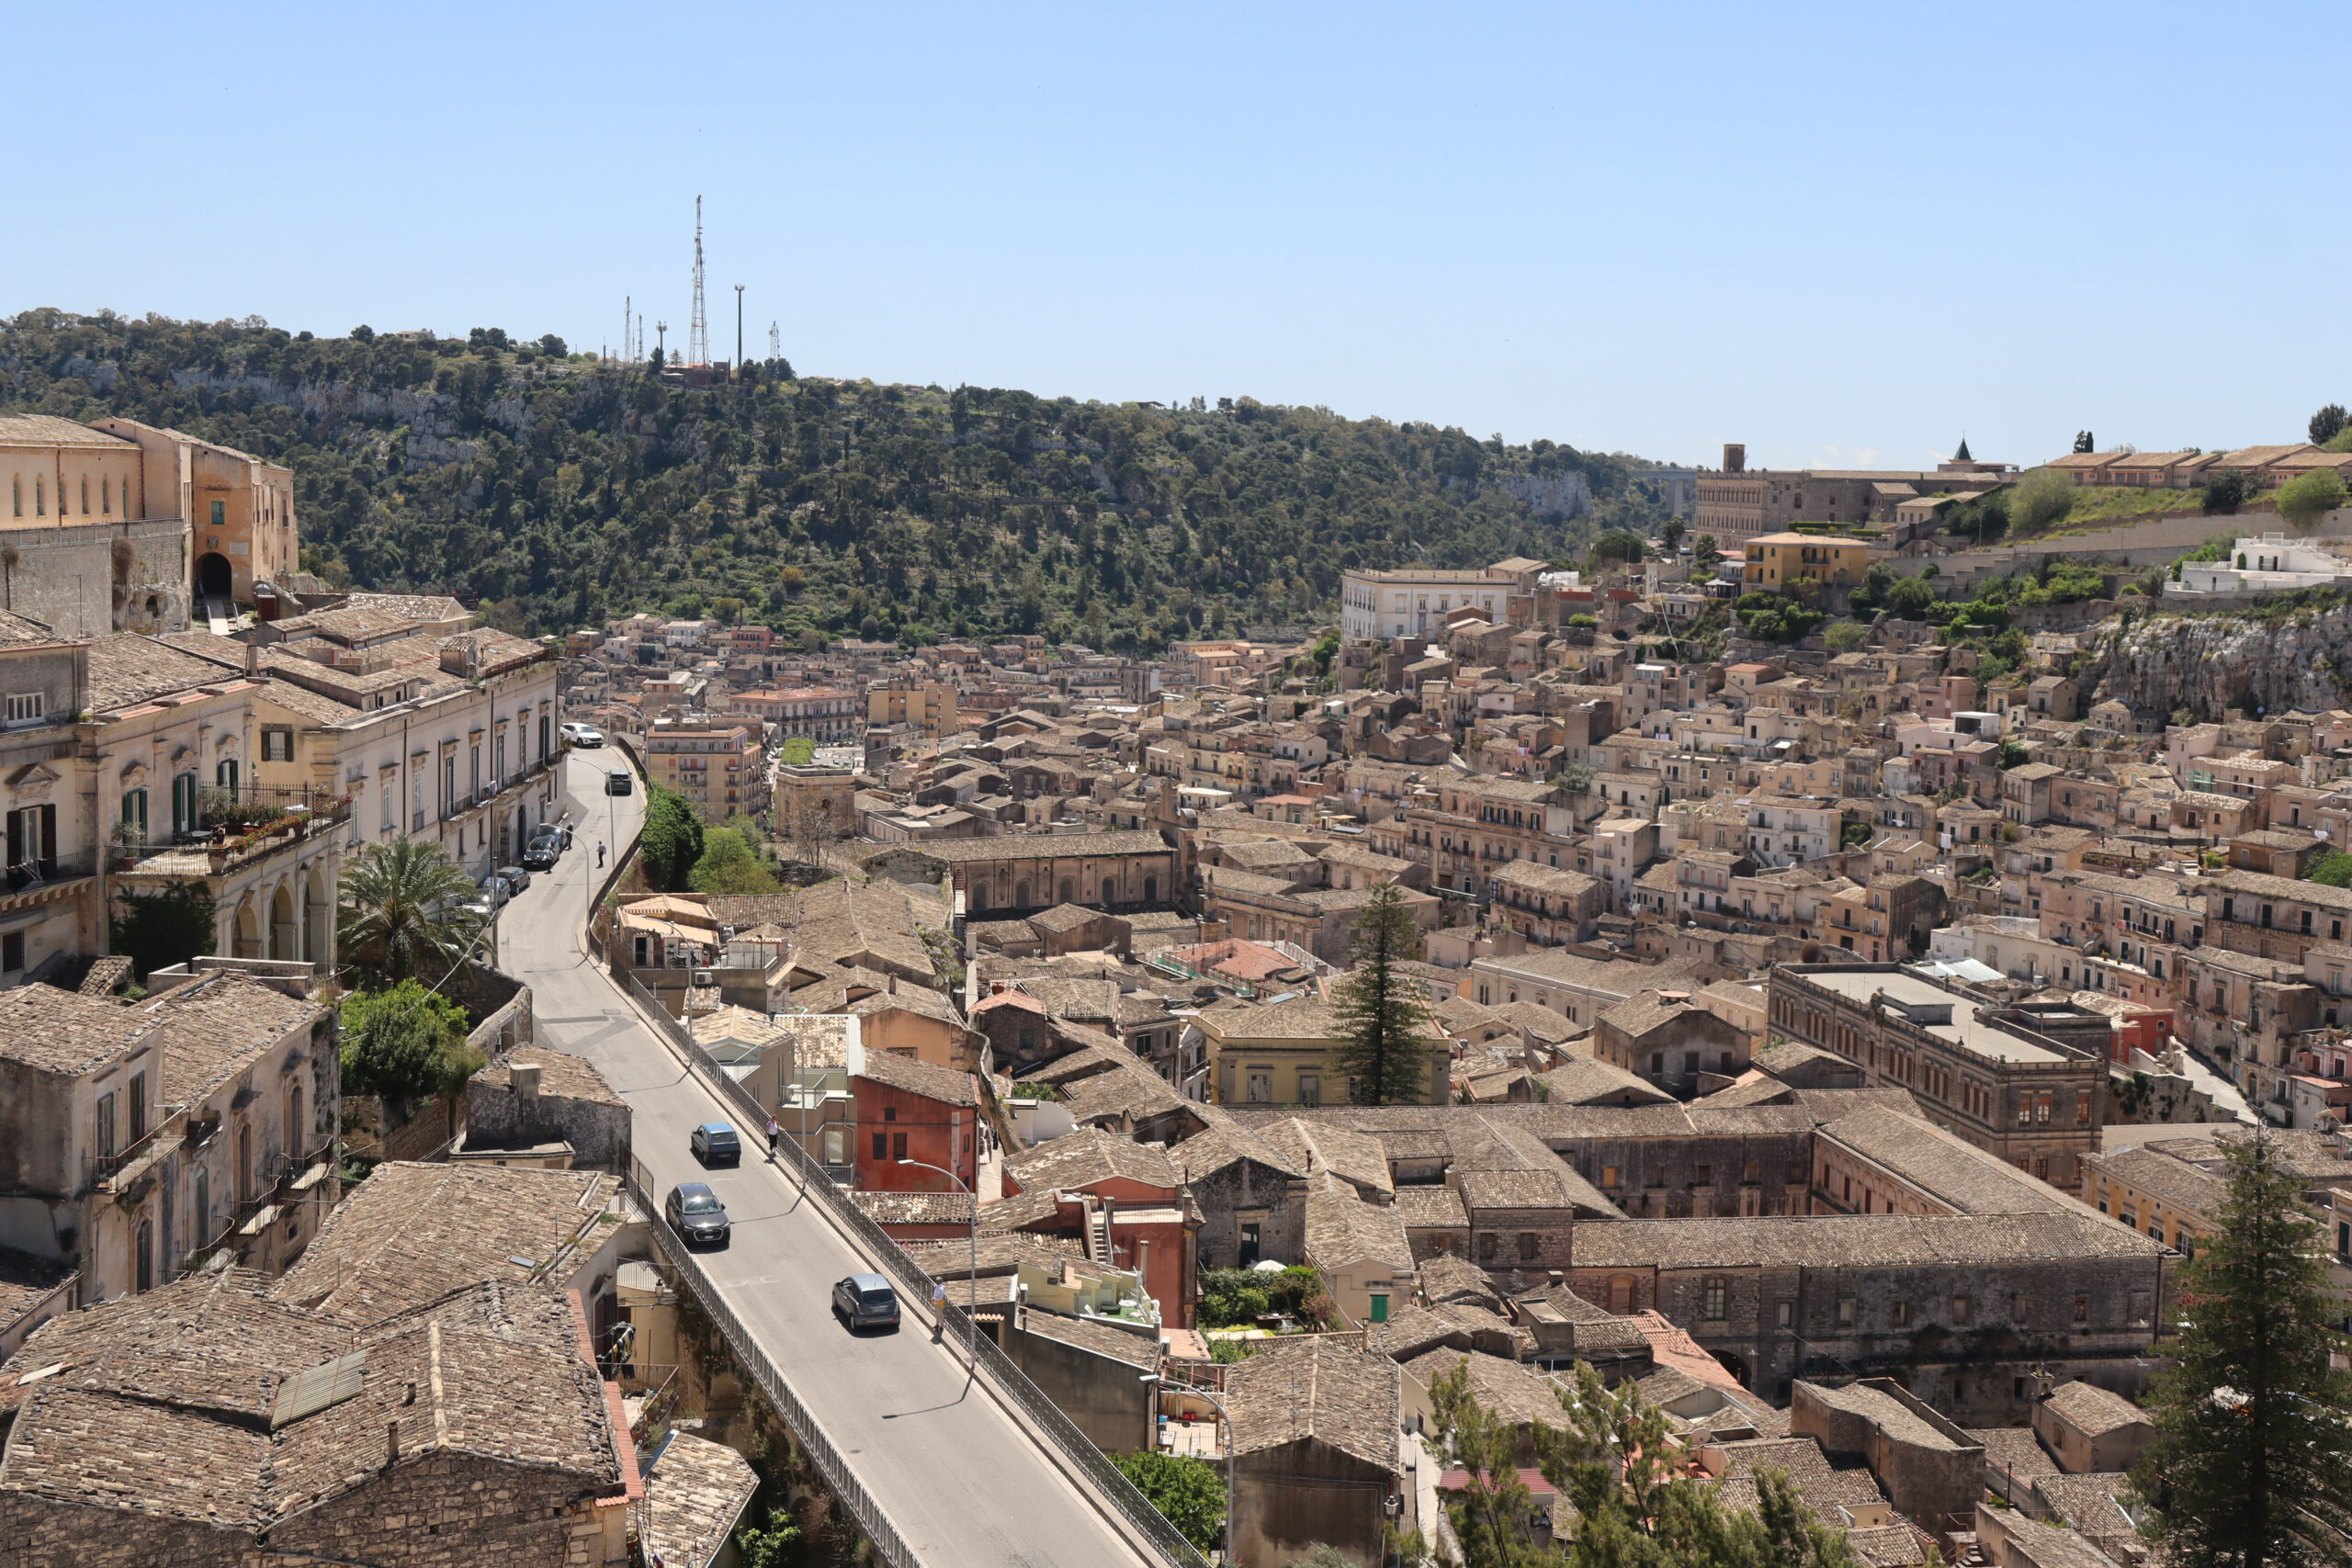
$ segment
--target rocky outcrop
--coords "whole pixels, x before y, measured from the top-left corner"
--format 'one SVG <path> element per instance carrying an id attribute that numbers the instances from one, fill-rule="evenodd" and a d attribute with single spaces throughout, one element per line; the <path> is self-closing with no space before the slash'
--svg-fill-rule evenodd
<path id="1" fill-rule="evenodd" d="M 2230 707 L 2324 711 L 2352 706 L 2352 604 L 2301 610 L 2283 617 L 2155 615 L 2128 626 L 2113 621 L 2099 628 L 2092 665 L 2081 674 L 2095 701 L 2120 700 L 2147 728 L 2161 726 L 2175 710 L 2186 709 L 2201 720 L 2218 719 Z"/>

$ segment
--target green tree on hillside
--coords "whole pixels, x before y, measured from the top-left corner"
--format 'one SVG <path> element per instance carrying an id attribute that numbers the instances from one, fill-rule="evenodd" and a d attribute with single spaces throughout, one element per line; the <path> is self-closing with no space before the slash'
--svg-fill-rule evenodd
<path id="1" fill-rule="evenodd" d="M 2324 446 L 2347 427 L 2347 412 L 2341 403 L 2330 402 L 2317 410 L 2308 422 L 2308 432 L 2311 442 Z"/>
<path id="2" fill-rule="evenodd" d="M 756 851 L 752 840 L 735 827 L 721 827 L 704 833 L 702 852 L 688 873 L 688 885 L 694 891 L 709 894 L 754 895 L 777 892 L 778 882 Z"/>
<path id="3" fill-rule="evenodd" d="M 2030 533 L 2062 520 L 2071 509 L 2075 499 L 2075 484 L 2066 470 L 2039 467 L 2027 472 L 2009 491 L 2007 513 L 2008 527 L 2018 533 Z"/>
<path id="4" fill-rule="evenodd" d="M 2201 489 L 2201 510 L 2205 515 L 2234 515 L 2252 496 L 2255 488 L 2249 476 L 2240 469 L 2225 468 L 2213 473 Z"/>
<path id="5" fill-rule="evenodd" d="M 2292 1568 L 2352 1561 L 2352 1377 L 2332 1361 L 2352 1347 L 2335 1327 L 2343 1309 L 2325 1275 L 2329 1245 L 2278 1139 L 2258 1129 L 2227 1142 L 2228 1193 L 2203 1244 L 2180 1273 L 2174 1369 L 2159 1377 L 2152 1402 L 2156 1438 L 2132 1472 L 2132 1487 L 2150 1506 L 2143 1529 L 2177 1562 L 2245 1568 Z"/>
<path id="6" fill-rule="evenodd" d="M 1420 933 L 1396 884 L 1389 882 L 1376 887 L 1356 920 L 1350 972 L 1334 987 L 1334 1012 L 1340 1034 L 1334 1064 L 1349 1077 L 1352 1102 L 1366 1105 L 1426 1103 L 1430 1095 L 1432 1029 L 1424 983 L 1401 966 L 1422 957 Z"/>
<path id="7" fill-rule="evenodd" d="M 2289 481 L 2277 491 L 2277 505 L 2280 518 L 2293 528 L 2308 527 L 2329 512 L 2346 505 L 2346 491 L 2343 479 L 2332 469 L 2312 469 Z"/>
<path id="8" fill-rule="evenodd" d="M 687 890 L 691 874 L 701 860 L 705 847 L 705 829 L 693 807 L 684 796 L 649 779 L 647 783 L 647 802 L 640 840 L 640 855 L 647 882 L 657 891 L 673 892 Z"/>
<path id="9" fill-rule="evenodd" d="M 1579 559 L 1601 531 L 1656 535 L 1666 511 L 1640 460 L 1538 441 L 1517 446 L 1419 422 L 1362 420 L 1238 399 L 1203 409 L 1080 401 L 1005 389 L 923 387 L 762 375 L 707 389 L 547 352 L 522 336 L 301 338 L 260 323 L 204 323 L 36 310 L 0 321 L 0 404 L 84 419 L 114 413 L 182 429 L 291 466 L 303 530 L 303 566 L 332 581 L 471 596 L 492 624 L 528 633 L 564 632 L 637 610 L 740 612 L 802 649 L 867 630 L 889 637 L 1059 635 L 1126 655 L 1246 624 L 1326 620 L 1349 568 L 1478 567 L 1510 556 Z M 1587 514 L 1567 517 L 1517 499 L 1530 481 L 1574 475 L 1594 498 Z M 418 418 L 450 437 L 425 454 L 400 438 Z"/>

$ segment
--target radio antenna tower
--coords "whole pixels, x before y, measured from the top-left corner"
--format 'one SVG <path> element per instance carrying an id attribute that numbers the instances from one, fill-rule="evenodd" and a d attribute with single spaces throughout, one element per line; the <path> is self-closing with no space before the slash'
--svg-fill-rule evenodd
<path id="1" fill-rule="evenodd" d="M 632 357 L 630 350 L 634 317 L 633 307 L 633 298 L 625 296 L 624 321 L 624 333 L 622 341 L 621 358 L 626 361 Z"/>
<path id="2" fill-rule="evenodd" d="M 783 357 L 781 354 L 779 324 L 773 320 L 768 332 L 768 356 L 771 361 L 779 360 Z"/>
<path id="3" fill-rule="evenodd" d="M 698 195 L 695 199 L 695 220 L 692 310 L 685 363 L 700 366 L 709 364 L 705 293 L 704 264 L 702 236 L 702 197 Z"/>

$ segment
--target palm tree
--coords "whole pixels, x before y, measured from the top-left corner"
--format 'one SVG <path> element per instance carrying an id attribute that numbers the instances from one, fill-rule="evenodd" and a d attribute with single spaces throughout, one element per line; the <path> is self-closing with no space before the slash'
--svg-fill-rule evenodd
<path id="1" fill-rule="evenodd" d="M 358 989 L 380 989 L 413 976 L 435 985 L 468 950 L 479 928 L 479 919 L 466 907 L 478 891 L 469 877 L 435 844 L 404 838 L 365 846 L 342 872 L 336 936 L 342 958 Z"/>

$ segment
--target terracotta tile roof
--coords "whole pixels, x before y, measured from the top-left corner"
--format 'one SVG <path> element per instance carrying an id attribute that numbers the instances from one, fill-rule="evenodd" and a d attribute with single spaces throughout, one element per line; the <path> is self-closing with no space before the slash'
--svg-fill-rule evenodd
<path id="1" fill-rule="evenodd" d="M 852 1076 L 949 1105 L 970 1108 L 979 1105 L 979 1092 L 975 1076 L 964 1070 L 926 1064 L 910 1055 L 869 1048 L 863 1053 L 862 1066 Z"/>
<path id="2" fill-rule="evenodd" d="M 537 1045 L 514 1056 L 511 1061 L 488 1066 L 475 1075 L 473 1081 L 499 1088 L 512 1087 L 512 1064 L 537 1065 L 541 1070 L 539 1094 L 613 1105 L 627 1104 L 594 1066 L 583 1058 Z"/>
<path id="3" fill-rule="evenodd" d="M 736 1450 L 676 1429 L 662 1446 L 646 1475 L 647 1560 L 686 1565 L 710 1564 L 727 1546 L 761 1483 L 758 1474 Z"/>
<path id="4" fill-rule="evenodd" d="M 1350 1185 L 1329 1173 L 1309 1178 L 1305 1217 L 1306 1254 L 1321 1268 L 1334 1268 L 1358 1261 L 1376 1261 L 1408 1274 L 1414 1267 L 1413 1255 L 1394 1206 L 1365 1202 Z"/>
<path id="5" fill-rule="evenodd" d="M 161 1021 L 150 1013 L 106 998 L 86 997 L 34 981 L 0 993 L 0 1058 L 48 1072 L 76 1077 L 119 1055 L 161 1027 Z"/>
<path id="6" fill-rule="evenodd" d="M 478 1280 L 523 1280 L 595 1235 L 618 1180 L 595 1172 L 479 1165 L 382 1163 L 331 1213 L 298 1263 L 270 1287 L 274 1300 L 314 1304 L 322 1315 L 354 1325 L 368 1325 Z M 565 1278 L 570 1270 L 559 1265 L 550 1277 Z"/>
<path id="7" fill-rule="evenodd" d="M 1358 1348 L 1349 1336 L 1316 1336 L 1287 1344 L 1279 1341 L 1227 1370 L 1227 1401 L 1236 1459 L 1306 1439 L 1315 1439 L 1373 1467 L 1394 1473 L 1397 1467 L 1402 1371 L 1390 1359 Z"/>
<path id="8" fill-rule="evenodd" d="M 1141 1144 L 1093 1127 L 1086 1127 L 1007 1158 L 1004 1174 L 1024 1190 L 1076 1190 L 1114 1178 L 1172 1191 L 1183 1184 L 1183 1177 L 1167 1149 Z"/>

